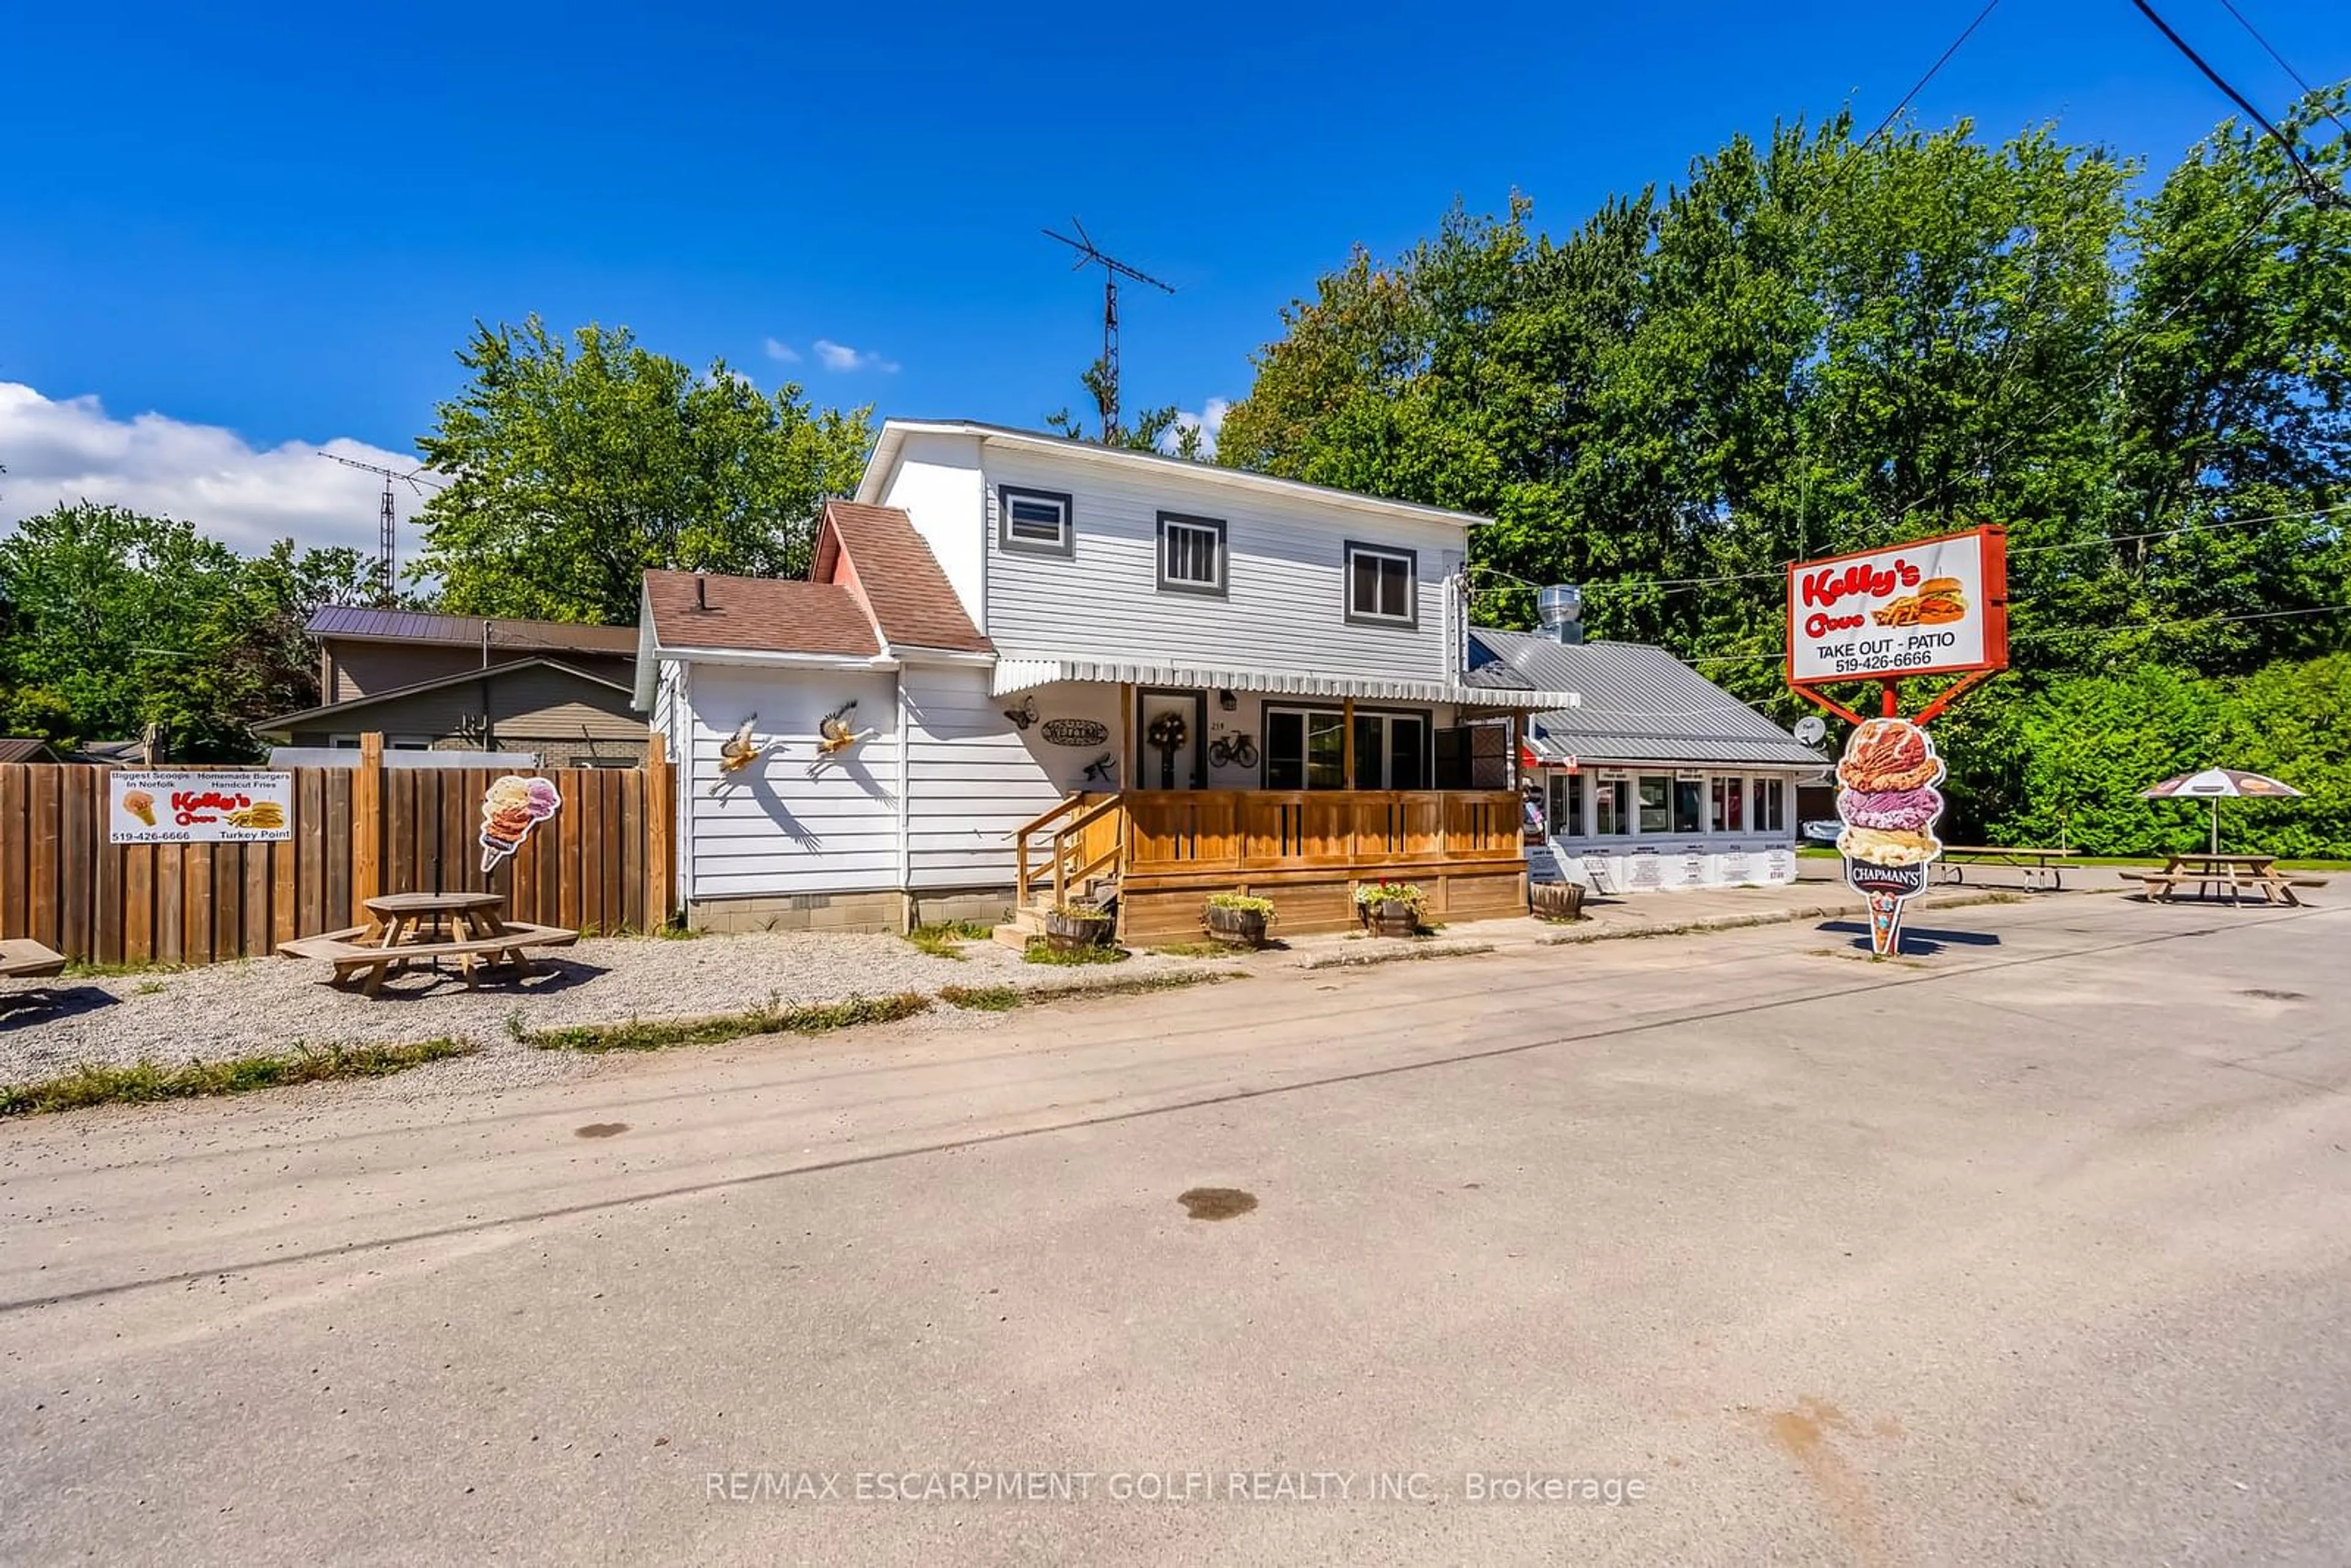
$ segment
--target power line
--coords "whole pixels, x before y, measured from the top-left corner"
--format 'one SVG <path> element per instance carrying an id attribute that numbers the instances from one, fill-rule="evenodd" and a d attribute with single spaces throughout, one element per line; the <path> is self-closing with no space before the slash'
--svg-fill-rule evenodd
<path id="1" fill-rule="evenodd" d="M 1920 91 L 1925 89 L 1997 7 L 2001 0 L 1989 0 L 1982 9 L 1886 116 L 1876 128 L 1860 144 L 1857 152 L 1865 152 L 1872 143 L 1892 125 Z"/>
<path id="2" fill-rule="evenodd" d="M 2294 170 L 2313 199 L 2324 204 L 2351 205 L 2351 200 L 2340 191 L 2324 183 L 2303 161 L 2292 142 L 2246 98 L 2209 64 L 2164 20 L 2147 0 L 2132 0 L 2135 5 L 2163 35 L 2189 61 L 2277 144 L 2291 167 Z"/>
<path id="3" fill-rule="evenodd" d="M 2049 544 L 2016 547 L 2008 552 L 2011 557 L 2087 548 L 2098 545 L 2128 543 L 2279 522 L 2318 518 L 2351 510 L 2351 500 L 2326 506 L 2240 517 L 2208 520 L 2174 528 L 2099 536 Z M 1787 562 L 1772 570 L 1685 579 L 1624 579 L 1577 585 L 1585 595 L 1639 590 L 1669 590 L 1745 581 L 1784 580 L 1788 566 L 1802 563 Z M 1501 577 L 1530 590 L 1544 586 L 1484 563 L 1471 563 L 1467 570 L 1472 574 Z"/>
<path id="4" fill-rule="evenodd" d="M 2114 636 L 2134 632 L 2156 632 L 2351 612 L 2351 602 L 2286 610 L 2180 619 L 2168 622 L 2133 622 L 2109 626 L 2059 628 L 2027 628 L 2012 633 L 2016 641 L 2074 636 Z M 1759 653 L 1690 654 L 1691 662 L 1725 663 L 1785 661 L 1785 650 Z M 1852 678 L 1864 681 L 1876 677 L 1864 675 Z"/>
<path id="5" fill-rule="evenodd" d="M 2304 92 L 2308 98 L 2317 99 L 2317 91 L 2301 74 L 2260 32 L 2231 0 L 2219 0 L 2222 6 Z M 2351 127 L 2332 110 L 2321 105 L 2321 112 L 2351 137 Z"/>

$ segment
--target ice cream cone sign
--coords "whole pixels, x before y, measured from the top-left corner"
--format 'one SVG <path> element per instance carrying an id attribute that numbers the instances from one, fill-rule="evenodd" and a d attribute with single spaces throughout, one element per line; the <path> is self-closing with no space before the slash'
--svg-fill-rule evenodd
<path id="1" fill-rule="evenodd" d="M 561 807 L 560 796 L 552 779 L 506 774 L 492 782 L 481 804 L 481 826 L 478 838 L 483 852 L 480 870 L 488 874 L 517 851 L 537 823 L 553 815 Z"/>
<path id="2" fill-rule="evenodd" d="M 1859 725 L 1850 737 L 1838 769 L 1837 810 L 1844 825 L 1836 844 L 1844 857 L 1847 884 L 1869 901 L 1872 952 L 1880 956 L 1898 954 L 1903 905 L 1928 885 L 1931 862 L 1941 854 L 1943 845 L 1933 831 L 1946 803 L 1938 787 L 1945 778 L 1945 767 L 1926 730 L 1907 718 L 1878 717 Z"/>

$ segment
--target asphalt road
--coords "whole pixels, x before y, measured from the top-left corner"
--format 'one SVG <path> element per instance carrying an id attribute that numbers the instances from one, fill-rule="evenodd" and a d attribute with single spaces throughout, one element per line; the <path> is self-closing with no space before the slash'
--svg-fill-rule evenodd
<path id="1" fill-rule="evenodd" d="M 207 1103 L 40 1118 L 0 1130 L 0 1561 L 1460 1562 L 2342 1563 L 2351 1534 L 2351 915 L 2147 907 L 2108 894 L 1942 912 L 1937 952 L 1896 966 L 1856 960 L 1851 933 L 1784 927 L 1254 979 L 1206 990 L 617 1061 L 590 1078 L 484 1098 L 436 1088 L 431 1074 Z M 1240 1189 L 1257 1207 L 1224 1220 L 1189 1218 L 1179 1194 Z"/>

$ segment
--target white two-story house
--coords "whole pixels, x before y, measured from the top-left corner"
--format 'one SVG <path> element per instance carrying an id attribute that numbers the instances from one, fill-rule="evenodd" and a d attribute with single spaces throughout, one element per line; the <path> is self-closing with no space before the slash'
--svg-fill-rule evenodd
<path id="1" fill-rule="evenodd" d="M 1207 893 L 1242 888 L 1275 900 L 1280 932 L 1344 928 L 1358 882 L 1386 877 L 1422 885 L 1432 915 L 1457 919 L 1526 908 L 1517 776 L 1520 716 L 1574 706 L 1573 693 L 1465 683 L 1467 535 L 1483 518 L 977 423 L 887 421 L 854 500 L 828 506 L 806 582 L 649 572 L 641 626 L 639 696 L 677 760 L 680 904 L 697 925 L 898 929 L 912 921 L 1002 917 L 1016 904 L 1113 889 L 1126 940 L 1165 942 L 1196 934 Z M 859 737 L 824 752 L 824 719 L 838 713 L 834 735 Z"/>

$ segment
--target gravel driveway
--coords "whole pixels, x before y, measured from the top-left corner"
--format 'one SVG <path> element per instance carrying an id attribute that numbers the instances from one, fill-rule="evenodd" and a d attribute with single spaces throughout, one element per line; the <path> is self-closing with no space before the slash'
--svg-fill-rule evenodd
<path id="1" fill-rule="evenodd" d="M 962 960 L 933 956 L 893 936 L 758 933 L 684 940 L 591 939 L 539 958 L 540 974 L 528 980 L 488 978 L 470 992 L 455 975 L 421 970 L 389 978 L 374 998 L 323 984 L 325 966 L 277 957 L 181 971 L 47 982 L 46 1002 L 0 991 L 0 1084 L 47 1078 L 81 1063 L 172 1062 L 342 1043 L 399 1043 L 447 1036 L 472 1040 L 491 1054 L 547 1055 L 514 1042 L 510 1030 L 721 1014 L 772 1003 L 793 1005 L 908 991 L 934 993 L 943 985 L 1039 987 L 1109 982 L 1168 967 L 1198 967 L 1204 962 L 1139 952 L 1122 964 L 1075 967 L 1029 964 L 1009 948 L 986 939 L 964 945 Z"/>

